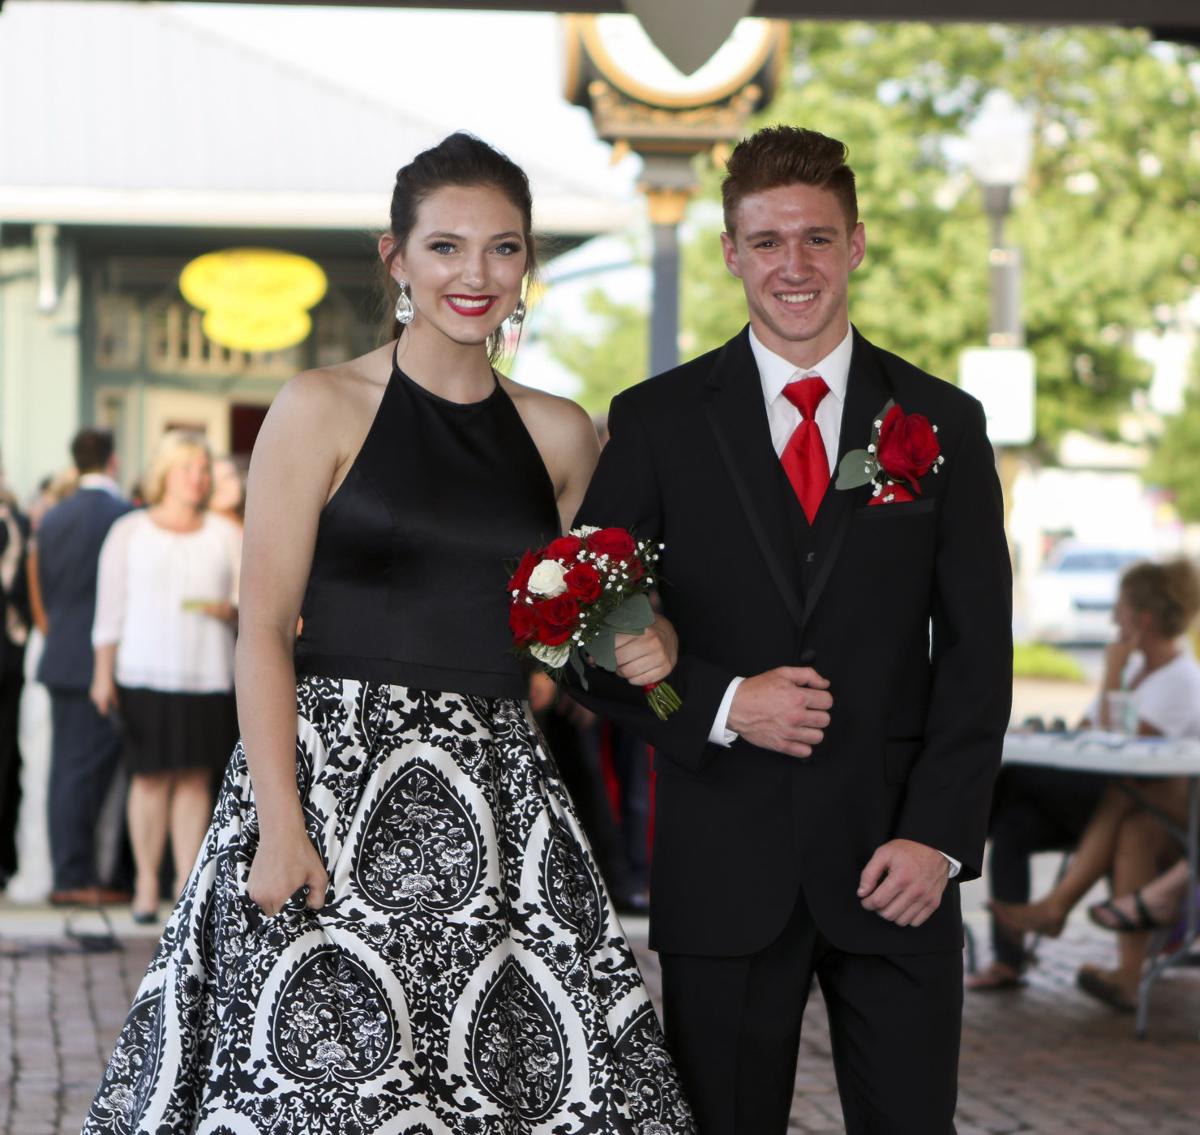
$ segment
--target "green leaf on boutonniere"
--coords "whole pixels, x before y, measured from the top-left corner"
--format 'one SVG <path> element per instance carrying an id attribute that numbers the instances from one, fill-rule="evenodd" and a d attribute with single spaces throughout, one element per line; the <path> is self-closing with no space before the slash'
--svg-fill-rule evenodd
<path id="1" fill-rule="evenodd" d="M 879 466 L 874 456 L 865 449 L 858 449 L 846 453 L 839 465 L 835 486 L 839 490 L 854 489 L 871 482 L 878 473 Z"/>
<path id="2" fill-rule="evenodd" d="M 895 403 L 895 399 L 889 399 L 883 407 L 872 419 L 870 436 L 869 449 L 858 449 L 847 452 L 839 464 L 835 486 L 839 490 L 851 490 L 873 482 L 882 470 L 877 457 L 879 440 L 882 424 Z"/>

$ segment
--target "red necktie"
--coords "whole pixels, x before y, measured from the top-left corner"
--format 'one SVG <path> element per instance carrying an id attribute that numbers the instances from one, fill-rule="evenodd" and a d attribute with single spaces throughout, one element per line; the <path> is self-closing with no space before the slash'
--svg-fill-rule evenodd
<path id="1" fill-rule="evenodd" d="M 781 463 L 810 523 L 814 520 L 829 483 L 830 475 L 826 451 L 820 430 L 815 421 L 816 409 L 830 388 L 818 374 L 788 383 L 782 393 L 802 414 L 802 420 L 791 436 L 781 456 Z"/>

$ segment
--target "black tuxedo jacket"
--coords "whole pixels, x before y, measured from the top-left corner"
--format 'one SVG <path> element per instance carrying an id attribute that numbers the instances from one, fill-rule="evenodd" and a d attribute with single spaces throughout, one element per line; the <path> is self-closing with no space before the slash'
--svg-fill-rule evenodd
<path id="1" fill-rule="evenodd" d="M 964 880 L 980 874 L 989 803 L 1011 701 L 1011 579 L 1000 489 L 981 408 L 975 400 L 855 334 L 838 454 L 868 445 L 873 421 L 889 398 L 935 423 L 946 463 L 923 478 L 916 501 L 870 506 L 870 486 L 842 492 L 831 485 L 813 525 L 808 525 L 773 448 L 757 369 L 745 330 L 723 347 L 623 392 L 611 403 L 610 435 L 576 523 L 623 526 L 666 543 L 658 578 L 664 611 L 678 629 L 682 654 L 672 679 L 685 705 L 664 724 L 648 711 L 640 691 L 594 667 L 580 699 L 648 739 L 659 754 L 650 944 L 664 952 L 729 956 L 757 952 L 781 932 L 802 886 L 817 926 L 836 947 L 854 952 L 911 953 L 960 949 L 962 937 L 957 885 L 949 885 L 940 909 L 921 928 L 900 928 L 861 908 L 856 892 L 860 872 L 878 846 L 897 836 L 918 841 L 961 860 Z M 811 665 L 831 681 L 832 723 L 810 759 L 791 758 L 738 740 L 726 749 L 707 740 L 728 683 L 784 665 Z"/>

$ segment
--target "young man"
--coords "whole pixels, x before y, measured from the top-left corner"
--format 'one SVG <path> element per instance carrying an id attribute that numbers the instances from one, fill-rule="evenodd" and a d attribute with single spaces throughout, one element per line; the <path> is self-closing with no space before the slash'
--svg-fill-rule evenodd
<path id="1" fill-rule="evenodd" d="M 57 904 L 119 903 L 128 900 L 128 893 L 100 884 L 96 851 L 97 826 L 103 804 L 118 769 L 120 738 L 111 718 L 101 716 L 89 698 L 93 658 L 91 634 L 94 615 L 99 552 L 112 523 L 129 509 L 114 478 L 116 466 L 112 433 L 87 427 L 79 431 L 71 443 L 72 458 L 80 475 L 77 491 L 46 513 L 38 533 L 38 577 L 48 625 L 38 678 L 50 691 L 52 719 L 52 752 L 48 795 L 49 829 L 54 885 L 50 900 Z"/>
<path id="2" fill-rule="evenodd" d="M 1010 575 L 999 486 L 980 406 L 971 398 L 868 342 L 848 321 L 848 281 L 867 249 L 844 144 L 809 130 L 773 126 L 735 148 L 723 188 L 725 264 L 743 282 L 750 325 L 721 348 L 625 392 L 611 404 L 609 441 L 578 517 L 580 523 L 626 526 L 667 545 L 660 568 L 663 608 L 678 632 L 682 654 L 674 677 L 684 707 L 663 724 L 646 711 L 632 687 L 597 672 L 584 699 L 649 739 L 659 752 L 650 944 L 661 953 L 666 1030 L 704 1135 L 784 1135 L 792 1097 L 801 1021 L 812 976 L 823 985 L 847 1130 L 852 1135 L 948 1135 L 953 1131 L 961 1009 L 961 924 L 957 880 L 978 875 L 1011 691 Z M 913 418 L 904 420 L 873 453 L 896 477 L 841 490 L 832 483 L 844 455 L 873 444 L 890 401 Z M 870 455 L 849 463 L 862 473 Z"/>

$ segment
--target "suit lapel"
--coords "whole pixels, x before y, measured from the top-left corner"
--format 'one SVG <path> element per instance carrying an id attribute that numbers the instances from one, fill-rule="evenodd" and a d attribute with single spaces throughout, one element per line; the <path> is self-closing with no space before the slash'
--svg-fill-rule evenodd
<path id="1" fill-rule="evenodd" d="M 884 370 L 874 347 L 853 328 L 853 346 L 838 446 L 838 466 L 848 451 L 868 446 L 874 417 L 894 394 L 892 383 Z M 817 570 L 807 586 L 802 627 L 807 624 L 835 567 L 856 508 L 867 504 L 871 490 L 868 485 L 852 490 L 838 490 L 832 482 L 816 519 L 815 534 L 820 550 Z M 837 468 L 832 479 L 836 482 Z"/>
<path id="2" fill-rule="evenodd" d="M 791 521 L 781 487 L 787 484 L 774 451 L 758 371 L 749 345 L 748 332 L 746 328 L 719 351 L 708 377 L 705 411 L 721 456 L 755 538 L 786 609 L 799 627 L 805 617 L 798 589 L 799 573 L 789 531 Z"/>

